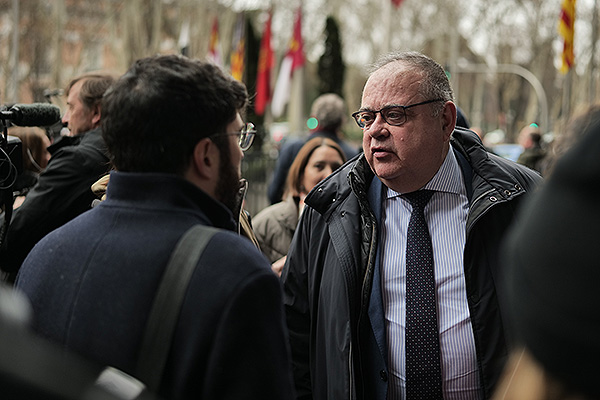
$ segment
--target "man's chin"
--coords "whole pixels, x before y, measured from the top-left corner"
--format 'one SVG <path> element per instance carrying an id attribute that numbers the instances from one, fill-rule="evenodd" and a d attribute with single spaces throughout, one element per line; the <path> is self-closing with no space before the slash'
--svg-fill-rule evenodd
<path id="1" fill-rule="evenodd" d="M 233 173 L 229 174 L 225 173 L 224 175 L 222 172 L 217 188 L 216 198 L 219 201 L 235 214 L 235 211 L 238 206 L 238 197 L 240 186 L 240 180 L 239 175 Z"/>
<path id="2" fill-rule="evenodd" d="M 388 164 L 388 163 L 375 162 L 374 165 L 371 165 L 371 169 L 375 174 L 379 178 L 383 180 L 388 180 L 396 178 L 399 174 L 397 170 L 397 166 Z"/>

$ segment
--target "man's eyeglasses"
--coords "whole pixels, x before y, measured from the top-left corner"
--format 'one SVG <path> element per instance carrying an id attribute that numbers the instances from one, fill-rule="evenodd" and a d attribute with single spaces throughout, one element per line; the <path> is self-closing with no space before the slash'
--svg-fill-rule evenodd
<path id="1" fill-rule="evenodd" d="M 256 133 L 255 127 L 253 123 L 249 122 L 244 125 L 244 127 L 238 132 L 230 133 L 226 133 L 211 135 L 211 137 L 220 136 L 225 136 L 234 135 L 238 136 L 238 143 L 242 151 L 248 150 L 251 146 L 255 137 Z"/>
<path id="2" fill-rule="evenodd" d="M 384 121 L 390 125 L 395 126 L 399 126 L 405 123 L 407 119 L 406 110 L 410 108 L 435 102 L 444 101 L 443 99 L 435 99 L 409 105 L 406 106 L 394 105 L 387 106 L 377 111 L 366 110 L 353 113 L 352 116 L 360 128 L 365 129 L 369 127 L 376 119 L 376 114 L 380 113 Z"/>

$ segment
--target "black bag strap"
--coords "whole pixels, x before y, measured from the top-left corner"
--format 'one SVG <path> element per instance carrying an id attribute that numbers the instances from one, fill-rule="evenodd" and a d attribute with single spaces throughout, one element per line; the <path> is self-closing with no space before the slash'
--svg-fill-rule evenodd
<path id="1" fill-rule="evenodd" d="M 147 323 L 136 368 L 137 376 L 152 391 L 156 393 L 159 387 L 168 355 L 170 350 L 173 333 L 178 320 L 182 303 L 191 277 L 199 259 L 207 244 L 215 233 L 220 231 L 216 228 L 202 225 L 195 225 L 184 234 L 175 247 L 158 289 Z"/>

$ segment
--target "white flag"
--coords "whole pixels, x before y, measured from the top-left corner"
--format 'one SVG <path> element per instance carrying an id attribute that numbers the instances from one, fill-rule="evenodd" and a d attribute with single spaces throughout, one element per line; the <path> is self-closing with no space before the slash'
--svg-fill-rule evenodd
<path id="1" fill-rule="evenodd" d="M 293 57 L 285 56 L 281 64 L 279 74 L 276 83 L 271 104 L 271 111 L 274 118 L 278 118 L 282 115 L 290 97 L 291 85 L 292 71 Z"/>

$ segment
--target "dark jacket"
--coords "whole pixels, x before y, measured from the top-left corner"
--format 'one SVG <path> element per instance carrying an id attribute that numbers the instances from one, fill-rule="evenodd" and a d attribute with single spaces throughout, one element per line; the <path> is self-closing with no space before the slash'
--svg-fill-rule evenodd
<path id="1" fill-rule="evenodd" d="M 517 163 L 524 165 L 541 173 L 542 168 L 541 164 L 546 156 L 546 152 L 539 144 L 530 148 L 525 149 L 519 156 L 517 160 Z"/>
<path id="2" fill-rule="evenodd" d="M 379 277 L 379 232 L 383 184 L 372 174 L 363 154 L 318 184 L 305 200 L 307 204 L 293 240 L 283 272 L 284 298 L 292 348 L 296 388 L 300 399 L 385 399 L 387 391 L 387 356 L 383 307 Z M 464 264 L 467 293 L 483 393 L 486 398 L 490 396 L 503 367 L 508 352 L 504 332 L 503 311 L 499 304 L 503 289 L 495 285 L 503 271 L 498 255 L 500 241 L 524 196 L 541 178 L 533 171 L 486 152 L 478 138 L 471 132 L 457 128 L 453 135 L 451 150 L 455 152 L 463 173 L 470 203 L 468 217 Z"/>
<path id="3" fill-rule="evenodd" d="M 201 224 L 223 228 L 209 242 L 192 276 L 176 327 L 159 394 L 164 399 L 202 398 L 207 399 L 288 399 L 293 396 L 288 347 L 279 280 L 272 272 L 268 261 L 250 241 L 235 232 L 236 224 L 231 212 L 189 182 L 171 175 L 122 173 L 112 172 L 105 201 L 43 238 L 27 257 L 18 275 L 17 286 L 30 298 L 34 311 L 34 327 L 38 333 L 98 363 L 113 366 L 134 376 L 141 339 L 155 292 L 176 242 L 192 225 Z"/>
<path id="4" fill-rule="evenodd" d="M 13 214 L 7 236 L 0 252 L 0 263 L 3 271 L 16 272 L 31 249 L 42 237 L 91 208 L 91 204 L 95 197 L 91 190 L 91 185 L 100 177 L 108 172 L 110 168 L 105 144 L 99 128 L 86 133 L 81 137 L 59 141 L 64 144 L 54 149 L 47 168 L 40 175 L 37 183 L 28 193 L 24 202 Z"/>
<path id="5" fill-rule="evenodd" d="M 271 204 L 281 201 L 285 188 L 288 173 L 291 166 L 298 153 L 305 143 L 316 137 L 322 137 L 331 139 L 341 147 L 347 159 L 351 158 L 358 154 L 359 150 L 345 141 L 339 138 L 335 132 L 319 130 L 312 133 L 306 138 L 292 138 L 285 142 L 280 149 L 272 180 L 267 191 L 268 198 Z"/>

